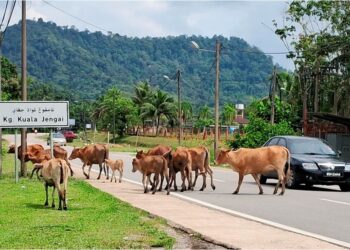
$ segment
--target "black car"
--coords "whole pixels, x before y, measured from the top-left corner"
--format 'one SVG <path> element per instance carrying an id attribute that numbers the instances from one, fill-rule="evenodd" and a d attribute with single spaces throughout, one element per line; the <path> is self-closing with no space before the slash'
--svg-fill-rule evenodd
<path id="1" fill-rule="evenodd" d="M 317 138 L 298 136 L 277 136 L 269 139 L 264 145 L 265 146 L 280 145 L 288 148 L 291 155 L 291 172 L 287 182 L 287 188 L 294 188 L 303 183 L 311 187 L 313 184 L 332 185 L 338 185 L 342 191 L 350 191 L 350 162 L 343 161 L 340 157 L 325 141 Z M 273 172 L 270 172 L 260 176 L 260 183 L 264 184 L 268 178 L 273 178 L 277 179 L 277 174 Z"/>

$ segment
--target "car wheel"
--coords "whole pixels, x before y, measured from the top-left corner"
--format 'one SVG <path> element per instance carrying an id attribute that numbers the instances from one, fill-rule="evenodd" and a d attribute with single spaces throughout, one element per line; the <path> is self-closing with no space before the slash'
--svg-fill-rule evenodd
<path id="1" fill-rule="evenodd" d="M 266 184 L 267 180 L 267 177 L 263 175 L 260 175 L 260 181 L 259 179 L 260 184 Z"/>
<path id="2" fill-rule="evenodd" d="M 339 186 L 342 192 L 343 191 L 350 191 L 350 184 L 340 184 Z"/>
<path id="3" fill-rule="evenodd" d="M 296 172 L 292 167 L 290 170 L 290 174 L 288 178 L 286 183 L 286 187 L 292 189 L 298 187 L 299 184 L 297 180 L 297 176 Z"/>

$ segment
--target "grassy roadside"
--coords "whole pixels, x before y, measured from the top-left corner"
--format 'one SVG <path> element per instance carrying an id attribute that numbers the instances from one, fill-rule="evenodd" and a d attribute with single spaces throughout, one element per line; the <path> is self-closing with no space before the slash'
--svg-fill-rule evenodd
<path id="1" fill-rule="evenodd" d="M 56 209 L 44 208 L 45 193 L 43 184 L 36 179 L 30 180 L 26 178 L 21 178 L 18 184 L 14 184 L 12 155 L 5 155 L 3 167 L 4 174 L 0 179 L 0 191 L 1 195 L 0 210 L 0 248 L 7 248 L 133 248 L 149 248 L 156 247 L 171 248 L 174 243 L 174 239 L 166 235 L 160 228 L 164 221 L 157 219 L 150 219 L 147 213 L 141 211 L 115 198 L 92 187 L 83 181 L 70 179 L 68 189 L 68 211 L 60 211 Z M 55 198 L 57 207 L 57 192 Z M 49 197 L 51 204 L 51 191 Z"/>

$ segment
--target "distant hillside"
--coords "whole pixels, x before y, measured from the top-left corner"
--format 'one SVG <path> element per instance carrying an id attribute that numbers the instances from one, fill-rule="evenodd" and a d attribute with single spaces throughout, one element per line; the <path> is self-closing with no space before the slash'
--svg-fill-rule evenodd
<path id="1" fill-rule="evenodd" d="M 243 39 L 232 37 L 228 39 L 220 36 L 210 38 L 198 36 L 184 36 L 157 38 L 134 38 L 113 34 L 105 35 L 100 32 L 79 31 L 74 28 L 61 27 L 52 22 L 44 22 L 41 18 L 37 21 L 27 21 L 27 38 L 28 74 L 39 82 L 57 84 L 75 94 L 77 98 L 95 98 L 102 94 L 110 87 L 114 85 L 128 94 L 132 93 L 134 84 L 140 81 L 146 80 L 168 92 L 176 94 L 176 82 L 167 82 L 163 75 L 173 76 L 178 68 L 182 71 L 183 81 L 183 91 L 184 98 L 198 105 L 208 104 L 212 107 L 214 100 L 213 95 L 215 74 L 214 53 L 194 50 L 190 45 L 191 40 L 195 41 L 203 48 L 215 50 L 215 40 L 220 40 L 225 47 L 222 52 L 220 79 L 220 103 L 228 102 L 232 103 L 241 102 L 246 103 L 251 101 L 253 97 L 260 97 L 267 94 L 269 83 L 268 78 L 271 73 L 273 65 L 271 57 L 265 55 L 257 48 L 249 46 Z M 20 23 L 8 28 L 3 46 L 3 54 L 20 67 L 21 49 L 21 27 Z M 255 53 L 244 53 L 240 51 L 249 51 Z"/>

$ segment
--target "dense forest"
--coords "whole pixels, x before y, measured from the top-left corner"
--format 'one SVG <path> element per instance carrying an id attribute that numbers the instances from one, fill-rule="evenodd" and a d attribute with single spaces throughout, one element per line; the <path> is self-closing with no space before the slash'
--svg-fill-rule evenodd
<path id="1" fill-rule="evenodd" d="M 191 41 L 198 43 L 202 48 L 214 50 L 216 39 L 223 44 L 220 66 L 220 104 L 241 102 L 249 103 L 256 97 L 261 97 L 268 94 L 269 80 L 273 66 L 272 58 L 264 54 L 257 48 L 251 46 L 241 39 L 235 37 L 225 38 L 221 36 L 215 36 L 211 38 L 196 36 L 184 36 L 156 38 L 147 37 L 143 38 L 133 38 L 110 33 L 106 35 L 100 32 L 79 31 L 74 27 L 61 27 L 52 22 L 45 22 L 40 18 L 38 21 L 27 21 L 27 39 L 28 73 L 32 79 L 32 91 L 37 90 L 42 87 L 42 94 L 37 94 L 37 100 L 44 100 L 46 92 L 58 85 L 59 89 L 69 91 L 72 99 L 81 100 L 93 100 L 106 93 L 109 88 L 116 87 L 131 96 L 135 86 L 141 81 L 148 81 L 152 87 L 168 92 L 172 95 L 176 95 L 176 81 L 166 80 L 163 75 L 171 77 L 175 74 L 177 69 L 181 70 L 182 93 L 185 100 L 189 101 L 197 107 L 205 105 L 213 106 L 214 99 L 213 95 L 215 75 L 214 53 L 196 50 L 191 47 Z M 8 28 L 3 45 L 3 54 L 19 67 L 21 55 L 21 24 L 19 23 Z M 41 83 L 52 84 L 45 87 Z"/>

